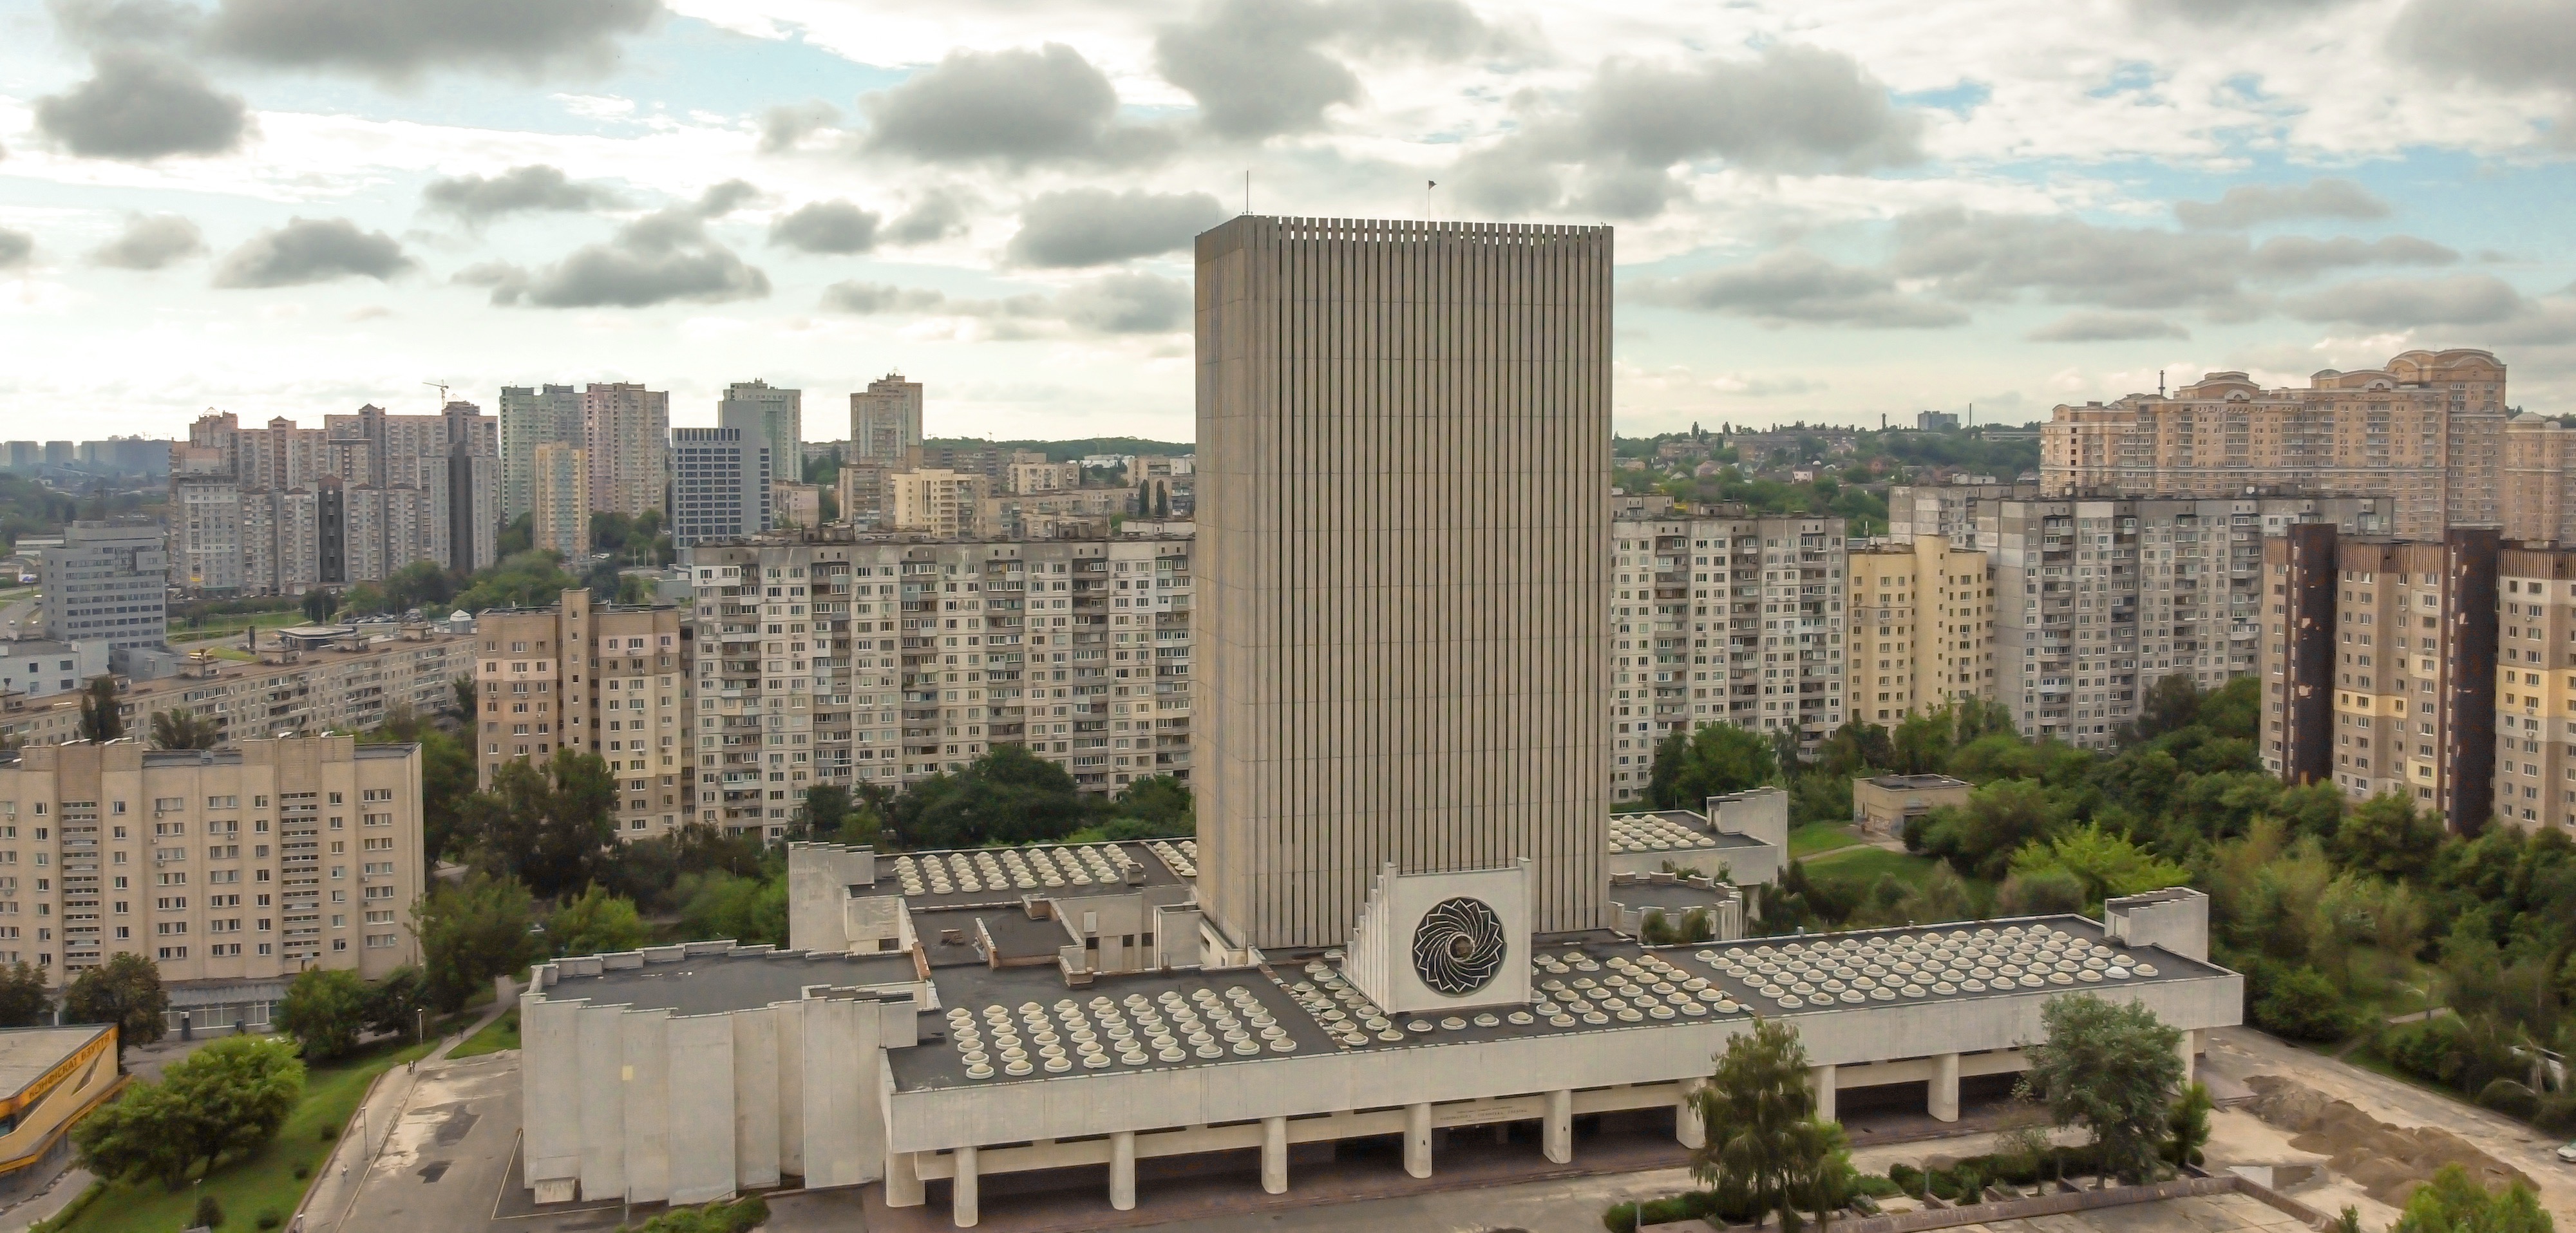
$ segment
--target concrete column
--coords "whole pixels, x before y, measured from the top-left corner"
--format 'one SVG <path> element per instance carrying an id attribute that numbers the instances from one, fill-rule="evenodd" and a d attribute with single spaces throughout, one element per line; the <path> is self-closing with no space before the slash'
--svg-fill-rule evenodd
<path id="1" fill-rule="evenodd" d="M 1432 1174 L 1432 1147 L 1430 1106 L 1427 1102 L 1407 1105 L 1404 1145 L 1404 1165 L 1407 1173 L 1414 1178 L 1429 1178 Z"/>
<path id="2" fill-rule="evenodd" d="M 1960 1057 L 1956 1052 L 1935 1057 L 1936 1071 L 1928 1086 L 1928 1113 L 1937 1121 L 1956 1122 L 1959 1115 Z"/>
<path id="3" fill-rule="evenodd" d="M 1262 1187 L 1267 1194 L 1284 1194 L 1288 1187 L 1288 1153 L 1287 1120 L 1283 1115 L 1263 1119 L 1262 1164 Z"/>
<path id="4" fill-rule="evenodd" d="M 1679 1083 L 1675 1109 L 1676 1117 L 1676 1137 L 1681 1146 L 1694 1149 L 1704 1147 L 1706 1139 L 1706 1128 L 1695 1098 L 1705 1081 L 1694 1079 Z"/>
<path id="5" fill-rule="evenodd" d="M 1113 1209 L 1123 1211 L 1132 1210 L 1135 1205 L 1135 1134 L 1131 1131 L 1117 1131 L 1111 1135 L 1112 1156 L 1109 1167 L 1109 1181 L 1110 1201 Z"/>
<path id="6" fill-rule="evenodd" d="M 1543 1128 L 1543 1147 L 1545 1158 L 1553 1164 L 1570 1164 L 1572 1157 L 1572 1091 L 1568 1089 L 1547 1092 Z"/>
<path id="7" fill-rule="evenodd" d="M 975 1226 L 980 1219 L 977 1172 L 977 1149 L 971 1145 L 954 1149 L 953 1153 L 955 1166 L 952 1184 L 952 1219 L 955 1227 L 966 1228 Z"/>
<path id="8" fill-rule="evenodd" d="M 1836 1067 L 1830 1063 L 1811 1067 L 1811 1084 L 1815 1107 L 1815 1116 L 1825 1120 L 1836 1120 L 1835 1098 L 1836 1094 Z"/>
<path id="9" fill-rule="evenodd" d="M 2182 1083 L 2187 1085 L 2194 1081 L 2196 1063 L 2197 1043 L 2195 1031 L 2186 1029 L 2180 1033 L 2179 1051 L 2182 1065 Z"/>
<path id="10" fill-rule="evenodd" d="M 888 1207 L 920 1206 L 926 1203 L 925 1185 L 919 1175 L 915 1153 L 909 1152 L 889 1152 L 887 1157 L 885 1190 Z"/>

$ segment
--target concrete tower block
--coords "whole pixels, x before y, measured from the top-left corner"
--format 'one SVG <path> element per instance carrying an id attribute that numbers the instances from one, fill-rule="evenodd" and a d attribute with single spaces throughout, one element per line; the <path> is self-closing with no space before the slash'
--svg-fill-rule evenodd
<path id="1" fill-rule="evenodd" d="M 2209 943 L 2208 896 L 2185 886 L 2147 893 L 2110 899 L 2104 905 L 2106 933 L 2113 939 L 2134 946 L 2157 946 L 2184 958 L 2207 963 Z"/>

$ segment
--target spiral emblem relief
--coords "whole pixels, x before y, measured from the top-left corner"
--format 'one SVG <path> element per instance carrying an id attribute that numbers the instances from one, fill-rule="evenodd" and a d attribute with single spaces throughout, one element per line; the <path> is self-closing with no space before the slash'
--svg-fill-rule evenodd
<path id="1" fill-rule="evenodd" d="M 1420 919 L 1413 941 L 1413 958 L 1417 974 L 1427 986 L 1447 996 L 1464 996 L 1489 984 L 1504 964 L 1507 946 L 1502 921 L 1489 905 L 1470 897 L 1454 897 L 1437 904 Z"/>

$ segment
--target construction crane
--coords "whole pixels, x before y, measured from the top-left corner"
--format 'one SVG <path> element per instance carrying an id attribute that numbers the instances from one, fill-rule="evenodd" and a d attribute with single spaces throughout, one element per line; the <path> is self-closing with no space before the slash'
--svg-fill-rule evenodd
<path id="1" fill-rule="evenodd" d="M 446 404 L 450 399 L 449 392 L 451 387 L 447 383 L 436 381 L 425 381 L 420 384 L 439 389 L 441 393 L 440 409 L 444 410 Z"/>

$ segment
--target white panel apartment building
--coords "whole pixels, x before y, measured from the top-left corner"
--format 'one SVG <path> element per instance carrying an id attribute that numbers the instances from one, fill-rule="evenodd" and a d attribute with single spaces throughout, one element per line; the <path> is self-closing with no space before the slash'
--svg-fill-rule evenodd
<path id="1" fill-rule="evenodd" d="M 1994 584 L 1995 698 L 2011 708 L 2022 734 L 2105 748 L 2136 718 L 2143 691 L 2164 676 L 2180 673 L 2206 690 L 2257 670 L 2262 540 L 2294 522 L 2329 521 L 2355 532 L 2377 532 L 2391 513 L 2385 498 L 2288 495 L 2229 498 L 2052 498 L 1968 494 L 1957 488 L 1897 488 L 1890 493 L 1891 519 L 1899 528 L 1949 526 L 1952 544 L 1984 552 Z"/>
<path id="2" fill-rule="evenodd" d="M 692 630 L 699 821 L 783 832 L 808 785 L 870 782 L 892 789 L 965 764 L 997 744 L 1016 743 L 1065 768 L 1085 792 L 1108 793 L 1155 773 L 1189 778 L 1191 539 L 1179 536 L 1101 540 L 1015 541 L 867 535 L 832 528 L 684 549 L 682 562 L 697 588 Z"/>
<path id="3" fill-rule="evenodd" d="M 1752 516 L 1712 511 L 1639 516 L 1624 513 L 1614 522 L 1612 795 L 1615 802 L 1639 797 L 1649 779 L 1654 745 L 1664 734 L 1722 721 L 1766 733 L 1791 731 L 1809 745 L 1826 737 L 1845 720 L 1843 596 L 1847 566 L 1843 518 Z"/>

